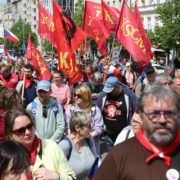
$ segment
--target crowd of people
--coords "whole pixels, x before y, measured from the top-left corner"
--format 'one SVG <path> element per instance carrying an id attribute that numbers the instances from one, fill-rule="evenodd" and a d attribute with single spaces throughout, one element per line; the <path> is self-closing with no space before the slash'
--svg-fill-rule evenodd
<path id="1" fill-rule="evenodd" d="M 55 67 L 51 68 L 52 72 L 52 78 L 48 80 L 37 79 L 35 69 L 32 64 L 27 63 L 20 57 L 15 62 L 11 61 L 5 63 L 1 63 L 0 70 L 0 179 L 4 180 L 9 178 L 17 179 L 56 180 L 60 179 L 65 180 L 75 179 L 79 180 L 92 179 L 122 179 L 143 180 L 172 179 L 172 177 L 180 177 L 180 167 L 180 116 L 179 112 L 180 108 L 180 81 L 179 68 L 174 71 L 167 71 L 158 74 L 150 63 L 140 71 L 134 67 L 132 62 L 124 61 L 109 63 L 105 58 L 95 65 L 87 64 L 82 70 L 82 76 L 80 80 L 74 84 L 69 84 L 67 75 Z M 109 148 L 106 157 L 102 158 L 102 142 Z"/>

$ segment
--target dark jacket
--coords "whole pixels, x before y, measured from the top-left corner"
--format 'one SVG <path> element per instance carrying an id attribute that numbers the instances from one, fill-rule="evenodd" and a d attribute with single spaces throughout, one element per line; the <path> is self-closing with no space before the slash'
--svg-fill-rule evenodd
<path id="1" fill-rule="evenodd" d="M 130 124 L 131 119 L 136 107 L 137 99 L 137 98 L 133 92 L 125 85 L 121 83 L 120 83 L 122 87 L 122 91 L 124 92 L 126 104 L 127 110 L 127 115 L 128 123 Z M 96 103 L 98 107 L 99 107 L 101 111 L 103 110 L 105 101 L 107 96 L 107 93 L 103 91 L 102 91 L 99 96 L 99 98 L 98 98 Z"/>

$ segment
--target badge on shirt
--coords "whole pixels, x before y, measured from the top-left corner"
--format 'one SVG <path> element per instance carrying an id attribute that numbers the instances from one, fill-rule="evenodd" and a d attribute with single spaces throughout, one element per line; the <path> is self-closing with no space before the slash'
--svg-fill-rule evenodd
<path id="1" fill-rule="evenodd" d="M 166 176 L 168 180 L 178 180 L 179 178 L 179 172 L 175 169 L 170 169 L 166 172 Z"/>

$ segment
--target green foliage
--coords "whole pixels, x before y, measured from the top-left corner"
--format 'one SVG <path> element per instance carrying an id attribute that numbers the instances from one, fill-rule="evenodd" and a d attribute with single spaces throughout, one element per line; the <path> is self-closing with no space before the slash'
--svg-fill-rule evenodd
<path id="1" fill-rule="evenodd" d="M 161 21 L 163 25 L 162 27 L 156 27 L 155 30 L 154 40 L 156 44 L 158 43 L 160 47 L 160 48 L 164 49 L 168 51 L 177 47 L 177 43 L 180 42 L 180 1 L 178 0 L 167 0 L 167 2 L 157 7 L 157 12 Z"/>
<path id="2" fill-rule="evenodd" d="M 18 49 L 22 47 L 23 44 L 27 46 L 28 39 L 28 35 L 30 31 L 31 33 L 32 31 L 31 40 L 36 46 L 37 44 L 37 35 L 34 33 L 33 33 L 29 24 L 25 23 L 20 19 L 17 23 L 14 24 L 10 30 L 13 33 L 19 38 L 20 42 L 17 44 L 11 41 L 7 40 L 5 40 L 5 46 L 9 49 L 14 48 L 14 47 Z"/>
<path id="3" fill-rule="evenodd" d="M 83 23 L 84 9 L 84 2 L 85 1 L 82 0 L 78 1 L 75 5 L 75 12 L 73 18 L 75 22 L 78 26 L 82 28 Z"/>

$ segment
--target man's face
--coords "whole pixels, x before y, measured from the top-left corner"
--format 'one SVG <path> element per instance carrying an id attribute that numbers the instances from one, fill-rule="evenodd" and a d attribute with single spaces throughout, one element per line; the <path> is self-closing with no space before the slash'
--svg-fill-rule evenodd
<path id="1" fill-rule="evenodd" d="M 38 90 L 37 93 L 37 95 L 40 101 L 43 105 L 46 105 L 48 102 L 50 98 L 51 92 L 51 90 L 47 91 L 42 90 Z"/>
<path id="2" fill-rule="evenodd" d="M 154 82 L 155 77 L 155 73 L 153 72 L 149 72 L 151 73 L 147 73 L 146 76 L 149 82 Z"/>
<path id="3" fill-rule="evenodd" d="M 173 84 L 174 85 L 172 85 L 174 89 L 175 89 L 178 94 L 180 94 L 180 78 L 176 78 L 175 80 L 174 78 Z"/>
<path id="4" fill-rule="evenodd" d="M 1 72 L 2 76 L 5 78 L 9 78 L 11 74 L 11 71 L 9 69 L 3 68 L 2 67 Z"/>
<path id="5" fill-rule="evenodd" d="M 31 78 L 33 73 L 31 70 L 31 69 L 24 68 L 24 71 L 23 71 L 25 75 L 26 78 Z"/>
<path id="6" fill-rule="evenodd" d="M 121 94 L 122 90 L 122 88 L 120 84 L 119 84 L 112 90 L 114 91 L 110 92 L 111 97 L 112 96 L 116 96 L 120 94 Z"/>
<path id="7" fill-rule="evenodd" d="M 175 136 L 177 128 L 178 128 L 178 121 L 177 110 L 174 102 L 171 97 L 170 99 L 169 97 L 162 99 L 158 99 L 154 96 L 153 95 L 149 95 L 146 100 L 144 106 L 144 111 L 141 115 L 144 131 L 146 136 L 149 140 L 150 142 L 156 146 L 162 147 L 166 146 L 171 143 Z"/>

